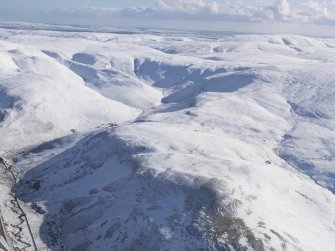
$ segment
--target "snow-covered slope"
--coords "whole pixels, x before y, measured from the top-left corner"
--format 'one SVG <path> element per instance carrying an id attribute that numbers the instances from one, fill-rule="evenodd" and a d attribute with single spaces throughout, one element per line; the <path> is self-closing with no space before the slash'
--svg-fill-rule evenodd
<path id="1" fill-rule="evenodd" d="M 133 34 L 2 30 L 1 35 L 1 115 L 1 150 L 7 153 L 20 177 L 16 190 L 30 221 L 40 250 L 260 250 L 332 250 L 335 245 L 335 149 L 334 145 L 335 113 L 335 41 L 286 35 L 260 36 L 205 37 L 190 34 L 141 32 Z M 22 236 L 30 241 L 23 231 Z"/>
<path id="2" fill-rule="evenodd" d="M 2 140 L 0 151 L 19 149 L 26 146 L 39 143 L 44 140 L 48 140 L 68 134 L 72 130 L 84 130 L 107 122 L 120 123 L 136 118 L 141 111 L 122 103 L 107 98 L 87 87 L 82 79 L 66 67 L 46 55 L 37 49 L 8 42 L 1 42 L 0 46 L 1 52 L 0 96 L 1 120 L 0 136 Z"/>

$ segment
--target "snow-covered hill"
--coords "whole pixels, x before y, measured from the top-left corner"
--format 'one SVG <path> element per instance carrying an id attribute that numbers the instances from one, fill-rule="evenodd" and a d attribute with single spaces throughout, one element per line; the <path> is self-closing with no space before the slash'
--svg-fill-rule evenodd
<path id="1" fill-rule="evenodd" d="M 23 46 L 8 42 L 1 42 L 0 46 L 1 50 L 1 87 L 0 91 L 1 105 L 1 122 L 0 136 L 2 140 L 1 151 L 17 149 L 30 145 L 39 143 L 44 140 L 48 140 L 68 134 L 72 130 L 82 130 L 96 126 L 108 121 L 118 123 L 136 118 L 140 114 L 140 110 L 126 105 L 114 100 L 109 99 L 87 87 L 82 78 L 77 75 L 65 66 L 57 62 L 39 50 L 27 46 Z"/>
<path id="2" fill-rule="evenodd" d="M 213 37 L 174 32 L 96 32 L 1 29 L 0 60 L 1 155 L 12 160 L 13 168 L 19 175 L 17 194 L 30 221 L 35 238 L 40 250 L 283 250 L 332 251 L 335 244 L 335 58 L 335 40 L 310 38 L 290 35 L 263 36 L 251 35 Z M 9 209 L 3 213 L 13 221 L 17 220 Z M 22 238 L 29 242 L 27 234 L 23 231 Z"/>

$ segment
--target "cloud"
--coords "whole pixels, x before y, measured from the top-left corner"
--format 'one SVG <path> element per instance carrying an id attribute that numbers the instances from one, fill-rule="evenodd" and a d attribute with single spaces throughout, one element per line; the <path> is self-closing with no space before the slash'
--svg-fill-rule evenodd
<path id="1" fill-rule="evenodd" d="M 115 7 L 97 6 L 86 5 L 76 8 L 66 8 L 53 10 L 49 10 L 49 13 L 53 12 L 62 15 L 84 16 L 91 17 L 99 16 L 120 18 L 131 19 L 160 20 L 174 20 L 197 21 L 210 21 L 252 23 L 280 22 L 291 23 L 318 24 L 335 25 L 335 0 L 326 0 L 320 1 L 288 0 L 237 0 L 239 1 L 225 0 L 220 2 L 213 0 L 158 0 L 151 6 L 134 7 L 123 9 L 119 9 Z M 300 5 L 295 3 L 300 1 Z"/>
<path id="2" fill-rule="evenodd" d="M 275 2 L 274 3 L 274 4 L 265 8 L 266 11 L 266 9 L 271 11 L 273 15 L 272 14 L 271 19 L 281 20 L 282 21 L 291 19 L 294 15 L 290 7 L 290 5 L 288 2 L 288 0 L 279 0 Z"/>
<path id="3" fill-rule="evenodd" d="M 219 2 L 214 0 L 158 0 L 150 6 L 136 6 L 129 8 L 121 9 L 114 6 L 98 6 L 86 5 L 75 8 L 67 8 L 32 11 L 24 9 L 14 9 L 2 8 L 0 3 L 0 19 L 4 20 L 66 24 L 75 24 L 134 27 L 162 28 L 191 30 L 189 29 L 216 30 L 224 30 L 241 32 L 264 33 L 290 33 L 329 36 L 331 34 L 335 34 L 335 0 L 325 0 L 319 1 L 303 0 L 224 0 Z"/>
<path id="4" fill-rule="evenodd" d="M 217 13 L 219 12 L 222 5 L 221 5 L 214 1 L 215 2 L 206 2 L 202 0 L 189 0 L 177 1 L 173 4 L 168 4 L 163 1 L 164 0 L 160 0 L 156 2 L 154 6 L 158 9 L 172 12 L 175 11 L 179 11 L 191 13 L 207 12 L 210 13 Z"/>
<path id="5" fill-rule="evenodd" d="M 335 24 L 335 1 L 330 1 L 321 3 L 313 1 L 303 1 L 298 7 L 292 8 L 289 0 L 283 0 L 267 1 L 257 6 L 252 5 L 246 1 L 237 1 L 233 3 L 226 1 L 222 4 L 215 1 L 195 0 L 181 0 L 177 1 L 159 0 L 152 6 L 144 8 L 132 8 L 121 10 L 119 15 L 129 18 L 143 18 L 166 19 L 195 20 L 229 21 L 244 22 L 263 22 L 274 21 L 289 22 L 304 23 Z"/>
<path id="6" fill-rule="evenodd" d="M 303 8 L 300 14 L 311 21 L 312 22 L 316 22 L 324 20 L 325 21 L 333 21 L 335 20 L 335 16 L 334 13 L 330 12 L 326 5 L 324 6 L 317 2 L 313 1 L 309 1 L 301 4 L 301 5 Z M 335 3 L 329 3 L 332 5 Z"/>

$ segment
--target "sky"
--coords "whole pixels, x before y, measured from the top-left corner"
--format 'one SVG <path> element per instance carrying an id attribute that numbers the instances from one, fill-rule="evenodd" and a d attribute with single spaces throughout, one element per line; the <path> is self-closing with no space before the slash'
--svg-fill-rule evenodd
<path id="1" fill-rule="evenodd" d="M 120 8 L 124 8 L 138 6 L 148 6 L 152 5 L 155 1 L 149 0 L 48 0 L 50 1 L 44 0 L 1 0 L 1 4 L 10 7 L 10 6 L 15 7 L 29 8 L 44 9 L 56 8 L 69 7 L 76 7 L 85 5 L 98 6 L 112 6 Z"/>
<path id="2" fill-rule="evenodd" d="M 0 0 L 0 21 L 13 21 L 64 24 L 89 25 L 131 28 L 137 27 L 188 30 L 231 31 L 249 33 L 263 33 L 267 34 L 280 33 L 290 33 L 317 36 L 328 36 L 335 37 L 335 0 L 217 0 L 49 0 Z"/>

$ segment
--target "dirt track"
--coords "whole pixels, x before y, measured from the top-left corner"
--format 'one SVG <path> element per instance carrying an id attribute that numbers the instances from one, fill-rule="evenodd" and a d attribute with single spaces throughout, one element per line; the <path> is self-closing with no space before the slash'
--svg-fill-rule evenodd
<path id="1" fill-rule="evenodd" d="M 25 246 L 23 249 L 33 247 L 37 251 L 36 243 L 35 242 L 27 217 L 22 208 L 16 196 L 15 189 L 15 185 L 17 181 L 15 173 L 12 170 L 11 166 L 7 164 L 5 160 L 0 157 L 0 167 L 5 171 L 6 175 L 11 181 L 12 185 L 11 192 L 12 199 L 10 201 L 12 206 L 11 208 L 14 213 L 18 215 L 20 222 L 19 224 L 10 224 L 13 228 L 17 229 L 18 232 L 12 233 L 15 237 L 16 241 L 19 242 Z M 2 249 L 10 251 L 14 250 L 11 243 L 12 243 L 6 230 L 0 208 L 0 221 L 1 225 L 0 230 L 0 250 Z M 22 240 L 21 233 L 25 224 L 31 236 L 32 241 L 32 245 Z"/>

